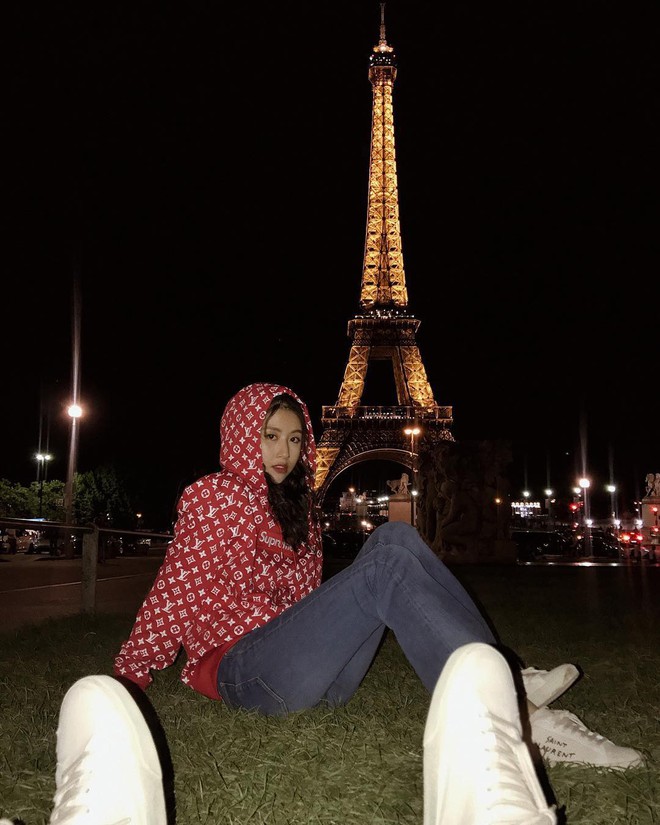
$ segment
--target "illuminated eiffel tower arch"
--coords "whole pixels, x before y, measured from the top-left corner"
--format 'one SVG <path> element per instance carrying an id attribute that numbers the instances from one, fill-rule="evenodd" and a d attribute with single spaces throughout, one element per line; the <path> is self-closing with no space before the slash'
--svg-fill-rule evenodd
<path id="1" fill-rule="evenodd" d="M 367 219 L 359 313 L 348 324 L 348 335 L 351 339 L 350 353 L 336 405 L 322 407 L 322 433 L 318 446 L 318 460 L 315 487 L 317 505 L 321 503 L 332 481 L 348 467 L 369 460 L 388 460 L 398 462 L 416 472 L 416 447 L 454 440 L 451 432 L 452 408 L 436 404 L 415 338 L 420 322 L 407 311 L 408 299 L 403 261 L 399 216 L 392 93 L 397 71 L 396 55 L 386 40 L 383 3 L 381 3 L 380 37 L 370 56 L 369 73 L 373 96 Z M 361 406 L 368 366 L 375 360 L 389 360 L 392 366 L 397 398 L 397 406 Z M 403 429 L 420 428 L 417 444 Z"/>

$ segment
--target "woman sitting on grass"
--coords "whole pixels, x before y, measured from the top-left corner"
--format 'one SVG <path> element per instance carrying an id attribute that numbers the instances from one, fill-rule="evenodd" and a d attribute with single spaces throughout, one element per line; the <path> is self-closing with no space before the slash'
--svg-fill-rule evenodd
<path id="1" fill-rule="evenodd" d="M 115 659 L 114 672 L 145 689 L 152 680 L 152 673 L 173 664 L 182 645 L 187 655 L 181 681 L 209 698 L 268 715 L 282 715 L 320 704 L 340 705 L 350 701 L 368 671 L 386 629 L 391 629 L 412 667 L 431 695 L 450 653 L 469 643 L 499 644 L 489 626 L 464 588 L 409 524 L 388 522 L 375 529 L 351 565 L 321 584 L 322 556 L 320 529 L 313 504 L 316 446 L 307 407 L 293 391 L 279 384 L 259 383 L 242 388 L 229 402 L 221 419 L 220 471 L 201 478 L 185 489 L 179 502 L 175 534 L 152 587 L 139 610 L 131 632 Z M 521 673 L 528 697 L 532 737 L 549 763 L 568 762 L 623 768 L 642 763 L 640 754 L 590 732 L 573 714 L 546 708 L 574 682 L 579 672 L 570 664 L 549 672 L 527 669 Z"/>

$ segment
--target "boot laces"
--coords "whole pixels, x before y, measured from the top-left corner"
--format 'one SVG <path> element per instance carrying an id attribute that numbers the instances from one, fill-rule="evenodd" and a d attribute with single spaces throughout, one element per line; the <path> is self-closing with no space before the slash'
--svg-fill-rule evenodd
<path id="1" fill-rule="evenodd" d="M 62 775 L 62 779 L 56 791 L 54 798 L 54 807 L 50 818 L 49 825 L 72 825 L 79 823 L 79 817 L 91 812 L 90 805 L 92 801 L 90 794 L 94 771 L 93 767 L 89 763 L 89 753 L 86 749 L 69 767 Z M 130 825 L 131 817 L 125 817 L 112 821 L 101 819 L 92 820 L 93 825 Z"/>
<path id="2" fill-rule="evenodd" d="M 556 818 L 553 806 L 549 809 L 539 787 L 536 791 L 537 778 L 527 776 L 527 763 L 518 758 L 519 750 L 526 747 L 517 730 L 510 722 L 491 713 L 483 716 L 486 750 L 489 757 L 487 786 L 489 801 L 487 805 L 491 825 L 554 825 Z"/>

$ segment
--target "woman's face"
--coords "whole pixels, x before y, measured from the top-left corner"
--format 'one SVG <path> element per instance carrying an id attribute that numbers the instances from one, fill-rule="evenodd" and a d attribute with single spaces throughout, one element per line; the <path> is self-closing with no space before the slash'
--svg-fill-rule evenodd
<path id="1" fill-rule="evenodd" d="M 261 437 L 261 446 L 264 470 L 274 482 L 279 484 L 286 479 L 299 460 L 303 441 L 303 431 L 300 420 L 297 414 L 291 410 L 282 408 L 278 410 L 268 418 L 262 430 Z"/>

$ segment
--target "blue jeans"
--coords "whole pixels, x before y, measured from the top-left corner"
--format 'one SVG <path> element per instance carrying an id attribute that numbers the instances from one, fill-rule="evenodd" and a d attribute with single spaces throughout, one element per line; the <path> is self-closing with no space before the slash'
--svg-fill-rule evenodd
<path id="1" fill-rule="evenodd" d="M 489 626 L 464 588 L 421 538 L 416 529 L 403 522 L 387 522 L 376 529 L 363 546 L 355 561 L 270 622 L 252 631 L 234 645 L 222 659 L 218 673 L 218 690 L 228 706 L 254 709 L 268 715 L 280 715 L 314 706 L 323 701 L 335 706 L 346 703 L 356 691 L 372 663 L 385 630 L 390 627 L 406 657 L 427 689 L 431 694 L 448 656 L 458 647 L 471 642 L 496 643 Z"/>

